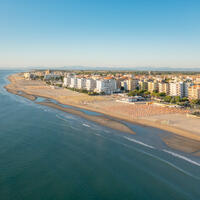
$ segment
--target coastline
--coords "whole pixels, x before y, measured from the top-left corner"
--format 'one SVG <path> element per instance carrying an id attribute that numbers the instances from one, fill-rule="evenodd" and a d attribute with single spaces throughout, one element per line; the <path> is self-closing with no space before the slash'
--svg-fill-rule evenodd
<path id="1" fill-rule="evenodd" d="M 161 138 L 165 144 L 174 149 L 180 150 L 189 153 L 193 153 L 193 155 L 199 156 L 200 152 L 200 136 L 188 131 L 168 125 L 160 124 L 156 122 L 143 119 L 134 119 L 129 120 L 123 116 L 119 116 L 114 113 L 109 113 L 102 111 L 104 110 L 99 111 L 98 109 L 92 108 L 88 108 L 87 106 L 81 105 L 78 106 L 73 104 L 68 103 L 65 105 L 68 105 L 90 111 L 97 112 L 103 114 L 103 116 L 91 116 L 77 110 L 69 108 L 65 108 L 51 102 L 40 102 L 39 104 L 51 107 L 66 112 L 77 115 L 84 118 L 110 128 L 124 132 L 135 134 L 135 132 L 133 131 L 124 124 L 119 121 L 122 120 L 131 123 L 141 125 L 139 126 L 151 127 L 159 129 L 173 133 L 175 137 L 167 138 Z M 33 93 L 28 93 L 14 87 L 9 87 L 16 83 L 11 77 L 12 75 L 8 77 L 10 83 L 4 87 L 7 91 L 16 95 L 22 96 L 32 101 L 39 97 L 49 98 L 49 96 L 42 95 L 38 95 Z M 64 104 L 61 102 L 56 98 L 50 98 L 55 100 L 59 103 Z M 183 148 L 183 142 L 185 146 Z"/>
<path id="2" fill-rule="evenodd" d="M 125 125 L 117 120 L 109 118 L 109 117 L 105 115 L 101 116 L 88 115 L 80 111 L 73 109 L 69 108 L 65 108 L 61 106 L 51 102 L 39 102 L 36 104 L 47 106 L 56 109 L 75 115 L 79 116 L 88 120 L 96 123 L 109 128 L 132 134 L 135 134 L 135 132 L 133 131 Z"/>
<path id="3" fill-rule="evenodd" d="M 56 109 L 75 115 L 82 117 L 86 119 L 94 122 L 103 126 L 116 130 L 127 133 L 131 134 L 135 134 L 135 132 L 129 128 L 129 127 L 115 119 L 112 117 L 111 119 L 109 116 L 105 115 L 100 116 L 88 115 L 84 113 L 81 111 L 70 108 L 65 108 L 52 102 L 36 102 L 36 104 L 38 104 L 50 107 Z M 44 97 L 45 99 L 45 96 L 39 96 L 26 93 L 23 91 L 11 89 L 10 89 L 7 84 L 4 88 L 10 93 L 26 98 L 32 101 L 34 101 L 38 98 L 36 97 Z M 12 85 L 12 80 L 8 78 L 11 82 Z"/>

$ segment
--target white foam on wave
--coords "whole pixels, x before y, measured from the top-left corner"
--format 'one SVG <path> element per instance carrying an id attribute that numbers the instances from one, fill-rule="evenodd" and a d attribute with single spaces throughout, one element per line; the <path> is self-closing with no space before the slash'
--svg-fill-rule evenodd
<path id="1" fill-rule="evenodd" d="M 152 154 L 143 150 L 136 148 L 132 146 L 130 146 L 126 144 L 119 142 L 118 143 L 127 147 L 128 148 L 134 149 L 135 150 L 139 152 L 154 158 L 169 165 L 170 166 L 183 173 L 186 175 L 187 175 L 194 178 L 195 179 L 200 180 L 200 177 L 195 176 L 192 174 L 186 171 L 172 163 L 164 159 L 162 159 L 162 158 Z M 116 142 L 116 141 L 111 139 L 111 140 Z"/>
<path id="2" fill-rule="evenodd" d="M 87 124 L 81 124 L 86 127 L 91 127 Z"/>
<path id="3" fill-rule="evenodd" d="M 125 138 L 130 141 L 134 142 L 147 147 L 153 149 L 154 149 L 156 148 L 152 146 L 137 140 L 135 140 L 135 139 L 124 136 L 124 138 Z"/>
<path id="4" fill-rule="evenodd" d="M 62 116 L 56 114 L 56 117 L 61 120 L 68 122 L 68 120 L 67 119 L 62 117 Z"/>
<path id="5" fill-rule="evenodd" d="M 184 160 L 195 165 L 200 166 L 200 163 L 197 162 L 186 157 L 176 153 L 169 151 L 165 149 L 163 149 L 163 151 L 174 156 Z"/>
<path id="6" fill-rule="evenodd" d="M 97 133 L 93 133 L 95 132 L 91 133 L 94 134 L 94 135 L 99 137 L 103 137 L 101 134 Z"/>

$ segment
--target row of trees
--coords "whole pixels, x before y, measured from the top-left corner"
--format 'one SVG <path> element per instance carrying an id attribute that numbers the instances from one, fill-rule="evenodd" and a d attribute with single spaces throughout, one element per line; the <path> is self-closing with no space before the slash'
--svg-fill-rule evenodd
<path id="1" fill-rule="evenodd" d="M 151 93 L 149 91 L 145 90 L 132 90 L 134 91 L 130 91 L 128 94 L 128 96 L 139 96 L 146 97 L 147 98 L 148 96 L 149 98 Z"/>
<path id="2" fill-rule="evenodd" d="M 100 94 L 96 92 L 92 92 L 88 91 L 85 89 L 80 89 L 74 88 L 66 87 L 67 89 L 81 93 L 84 93 L 92 96 L 97 95 L 103 95 L 106 93 L 100 93 Z"/>

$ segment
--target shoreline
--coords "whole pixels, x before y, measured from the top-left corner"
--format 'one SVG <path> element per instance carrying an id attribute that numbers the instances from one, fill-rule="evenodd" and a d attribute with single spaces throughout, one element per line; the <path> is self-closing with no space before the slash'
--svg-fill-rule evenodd
<path id="1" fill-rule="evenodd" d="M 69 105 L 78 108 L 90 111 L 97 112 L 103 115 L 104 116 L 91 116 L 86 114 L 81 111 L 76 110 L 71 108 L 65 108 L 54 103 L 50 102 L 37 102 L 35 103 L 51 107 L 66 112 L 77 115 L 86 119 L 97 123 L 104 126 L 117 130 L 128 133 L 135 134 L 135 132 L 129 128 L 124 124 L 120 122 L 120 120 L 145 127 L 150 127 L 155 128 L 169 132 L 173 134 L 174 134 L 174 138 L 168 139 L 161 138 L 164 143 L 170 147 L 174 149 L 180 150 L 186 152 L 193 153 L 195 152 L 194 156 L 195 155 L 199 156 L 200 152 L 200 148 L 198 148 L 198 146 L 200 147 L 200 135 L 195 135 L 194 133 L 171 126 L 167 125 L 160 124 L 156 122 L 150 121 L 148 121 L 144 119 L 139 119 L 129 120 L 125 119 L 122 117 L 117 116 L 114 114 L 109 114 L 105 112 L 101 111 L 97 109 L 91 109 L 85 106 L 79 106 L 68 103 L 69 104 L 64 104 L 57 99 L 55 98 L 50 98 L 47 96 L 38 95 L 32 94 L 19 90 L 11 89 L 9 86 L 13 84 L 13 80 L 9 77 L 12 76 L 11 74 L 8 78 L 10 82 L 11 83 L 3 87 L 7 90 L 7 91 L 16 95 L 22 96 L 32 101 L 35 101 L 37 97 L 42 97 L 52 99 L 64 105 Z M 182 147 L 182 141 L 186 146 L 186 147 Z M 191 146 L 191 142 L 195 146 L 193 149 Z M 176 141 L 179 144 L 175 144 L 172 140 Z M 198 145 L 195 145 L 197 141 Z M 189 146 L 191 147 L 189 149 L 188 146 Z"/>
<path id="2" fill-rule="evenodd" d="M 86 114 L 81 111 L 70 108 L 65 108 L 61 106 L 51 102 L 37 102 L 37 104 L 47 106 L 52 108 L 57 109 L 64 112 L 79 116 L 83 118 L 96 123 L 103 126 L 116 130 L 132 134 L 134 134 L 136 133 L 127 126 L 117 120 L 116 120 L 112 118 L 112 119 L 105 115 L 101 116 L 90 115 Z"/>

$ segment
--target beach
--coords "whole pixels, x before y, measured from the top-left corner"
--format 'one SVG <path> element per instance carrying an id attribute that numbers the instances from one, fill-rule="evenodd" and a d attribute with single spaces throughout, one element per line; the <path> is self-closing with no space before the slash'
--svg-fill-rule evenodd
<path id="1" fill-rule="evenodd" d="M 163 141 L 169 146 L 175 149 L 199 155 L 200 149 L 200 126 L 199 119 L 188 118 L 187 116 L 188 110 L 173 108 L 169 108 L 153 105 L 133 105 L 121 103 L 116 101 L 119 97 L 115 95 L 105 96 L 89 96 L 86 94 L 76 92 L 63 88 L 53 89 L 42 81 L 36 80 L 25 80 L 21 73 L 9 76 L 10 84 L 4 87 L 10 92 L 24 97 L 34 101 L 37 96 L 53 99 L 62 104 L 69 105 L 87 110 L 94 111 L 103 114 L 103 117 L 95 116 L 92 117 L 81 112 L 75 111 L 73 109 L 63 108 L 55 104 L 43 102 L 41 104 L 59 109 L 63 111 L 78 115 L 85 118 L 105 126 L 129 133 L 135 133 L 121 122 L 123 120 L 132 123 L 136 123 L 144 126 L 148 126 L 157 128 L 174 133 L 174 137 L 167 138 L 163 138 Z"/>

